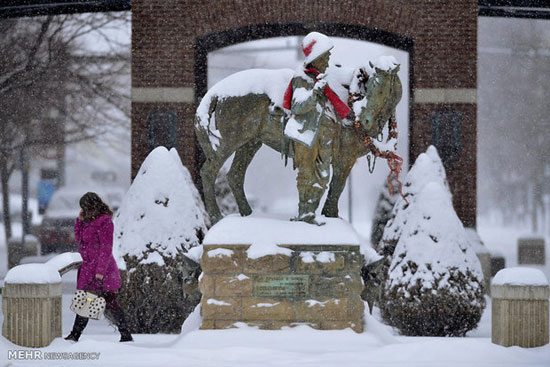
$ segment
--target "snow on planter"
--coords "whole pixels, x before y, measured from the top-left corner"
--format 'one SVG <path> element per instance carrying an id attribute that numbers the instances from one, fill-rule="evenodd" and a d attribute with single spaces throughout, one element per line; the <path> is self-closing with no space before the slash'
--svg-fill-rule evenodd
<path id="1" fill-rule="evenodd" d="M 4 280 L 4 284 L 48 284 L 61 283 L 61 277 L 57 268 L 43 264 L 24 264 L 16 266 L 8 271 Z"/>
<path id="2" fill-rule="evenodd" d="M 169 151 L 164 147 L 158 147 L 151 152 L 143 163 L 124 199 L 115 218 L 115 247 L 126 271 L 123 276 L 123 283 L 120 302 L 126 309 L 132 331 L 148 333 L 161 332 L 179 332 L 184 319 L 194 308 L 201 294 L 185 298 L 183 287 L 184 271 L 184 254 L 201 243 L 207 228 L 207 218 L 202 202 L 189 173 L 183 165 L 175 149 Z"/>
<path id="3" fill-rule="evenodd" d="M 476 326 L 481 316 L 485 303 L 483 295 L 483 274 L 478 260 L 463 226 L 453 208 L 451 195 L 445 180 L 445 174 L 443 166 L 434 147 L 430 147 L 426 153 L 420 155 L 405 180 L 404 189 L 409 205 L 400 198 L 394 208 L 393 217 L 385 228 L 382 244 L 387 254 L 392 255 L 383 286 L 381 306 L 384 319 L 406 335 L 461 336 Z"/>
<path id="4" fill-rule="evenodd" d="M 500 270 L 493 279 L 491 284 L 495 286 L 511 285 L 512 286 L 548 286 L 548 282 L 544 273 L 538 269 L 522 267 L 512 267 Z"/>
<path id="5" fill-rule="evenodd" d="M 66 252 L 53 257 L 45 263 L 45 264 L 59 271 L 60 275 L 64 274 L 70 270 L 78 268 L 82 262 L 82 258 L 80 253 L 76 252 L 72 253 L 73 252 Z"/>

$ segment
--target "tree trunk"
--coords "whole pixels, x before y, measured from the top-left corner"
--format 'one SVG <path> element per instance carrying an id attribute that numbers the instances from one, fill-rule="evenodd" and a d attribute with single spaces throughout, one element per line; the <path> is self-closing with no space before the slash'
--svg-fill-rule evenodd
<path id="1" fill-rule="evenodd" d="M 12 231 L 10 211 L 9 198 L 9 187 L 8 185 L 10 173 L 8 167 L 7 161 L 3 158 L 0 162 L 0 179 L 2 188 L 3 210 L 3 218 L 5 231 L 6 243 L 12 236 Z"/>

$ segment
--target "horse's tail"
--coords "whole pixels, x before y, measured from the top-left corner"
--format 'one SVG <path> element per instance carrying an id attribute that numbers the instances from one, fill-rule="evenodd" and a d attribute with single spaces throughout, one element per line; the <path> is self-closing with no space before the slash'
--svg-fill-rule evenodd
<path id="1" fill-rule="evenodd" d="M 199 113 L 199 111 L 204 110 L 201 105 L 206 101 L 202 101 L 199 105 L 195 118 L 195 127 L 198 129 L 205 129 L 203 128 L 210 129 L 210 122 L 213 114 L 217 106 L 218 100 L 218 96 L 214 96 L 209 99 L 209 105 L 207 111 L 206 117 L 204 113 Z"/>
<path id="2" fill-rule="evenodd" d="M 216 126 L 211 126 L 212 121 L 212 117 L 214 113 L 217 106 L 218 101 L 218 97 L 216 96 L 211 98 L 210 103 L 208 107 L 208 111 L 207 116 L 197 114 L 195 117 L 195 131 L 200 145 L 206 157 L 209 158 L 213 157 L 215 154 L 215 146 L 219 144 L 219 134 L 216 130 Z"/>

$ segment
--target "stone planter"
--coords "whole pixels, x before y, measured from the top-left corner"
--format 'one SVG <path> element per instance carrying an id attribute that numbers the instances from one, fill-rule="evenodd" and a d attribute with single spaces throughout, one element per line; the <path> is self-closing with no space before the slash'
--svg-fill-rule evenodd
<path id="1" fill-rule="evenodd" d="M 222 329 L 231 327 L 240 322 L 263 329 L 279 329 L 284 326 L 293 326 L 303 324 L 322 330 L 351 328 L 357 332 L 363 332 L 362 320 L 364 306 L 360 296 L 363 286 L 360 274 L 362 263 L 358 244 L 300 244 L 280 243 L 278 247 L 286 249 L 286 253 L 279 253 L 256 257 L 249 256 L 251 245 L 219 243 L 214 244 L 206 237 L 201 265 L 203 271 L 200 282 L 200 288 L 203 295 L 201 309 L 203 320 L 201 329 Z M 306 230 L 318 230 L 317 226 L 307 225 Z M 283 222 L 292 227 L 298 223 Z M 226 237 L 226 242 L 232 242 L 231 237 Z"/>
<path id="2" fill-rule="evenodd" d="M 527 268 L 511 268 L 501 270 L 495 277 L 491 288 L 492 302 L 492 342 L 504 346 L 536 347 L 548 344 L 549 340 L 549 304 L 548 300 L 550 293 L 548 284 L 544 275 L 540 270 Z"/>
<path id="3" fill-rule="evenodd" d="M 37 348 L 49 345 L 54 338 L 61 337 L 62 288 L 61 278 L 57 270 L 44 264 L 24 264 L 11 269 L 6 276 L 4 287 L 2 291 L 2 311 L 4 315 L 4 321 L 2 327 L 2 335 L 13 343 L 21 346 Z"/>

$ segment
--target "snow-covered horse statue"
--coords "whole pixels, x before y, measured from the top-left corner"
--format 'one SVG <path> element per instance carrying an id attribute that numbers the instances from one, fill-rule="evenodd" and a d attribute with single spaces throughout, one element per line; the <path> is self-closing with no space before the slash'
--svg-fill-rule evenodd
<path id="1" fill-rule="evenodd" d="M 252 69 L 231 75 L 214 85 L 203 98 L 196 112 L 195 131 L 206 158 L 201 173 L 206 209 L 215 224 L 222 216 L 215 197 L 215 180 L 218 172 L 226 160 L 235 152 L 234 160 L 228 173 L 228 181 L 242 216 L 250 215 L 252 211 L 244 192 L 245 173 L 254 156 L 261 146 L 265 144 L 277 151 L 285 153 L 288 141 L 283 134 L 288 112 L 281 108 L 285 91 L 295 72 L 289 69 L 272 70 Z M 338 217 L 338 202 L 350 171 L 358 158 L 369 153 L 386 158 L 391 152 L 380 146 L 375 138 L 381 136 L 384 126 L 389 123 L 388 137 L 393 143 L 397 137 L 395 129 L 395 109 L 402 96 L 402 86 L 397 74 L 399 66 L 392 57 L 385 57 L 368 66 L 354 70 L 335 67 L 327 72 L 327 79 L 335 93 L 353 109 L 352 120 L 344 119 L 338 143 L 333 141 L 335 148 L 332 158 L 332 178 L 329 185 L 329 191 L 321 214 L 329 217 Z"/>

